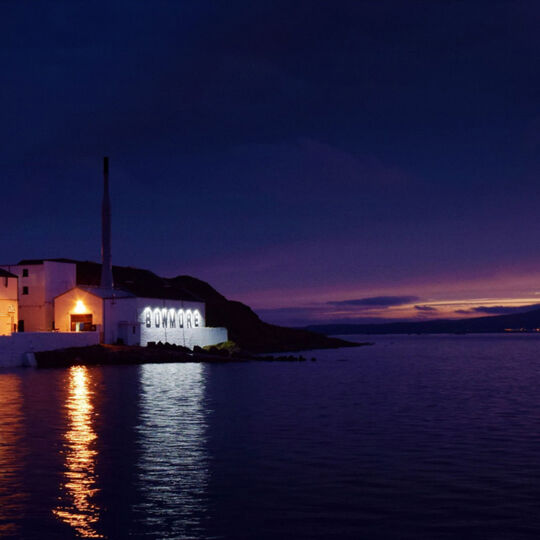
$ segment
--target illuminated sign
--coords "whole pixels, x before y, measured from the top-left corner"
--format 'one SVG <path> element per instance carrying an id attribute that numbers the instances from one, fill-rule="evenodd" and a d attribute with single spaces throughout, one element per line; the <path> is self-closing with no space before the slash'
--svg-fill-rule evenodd
<path id="1" fill-rule="evenodd" d="M 196 328 L 201 326 L 202 318 L 199 310 L 166 308 L 153 308 L 147 307 L 144 311 L 144 321 L 146 328 Z"/>

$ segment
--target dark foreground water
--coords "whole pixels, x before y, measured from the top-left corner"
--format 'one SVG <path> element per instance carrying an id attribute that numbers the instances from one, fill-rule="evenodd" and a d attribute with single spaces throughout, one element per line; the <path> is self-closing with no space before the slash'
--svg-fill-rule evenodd
<path id="1" fill-rule="evenodd" d="M 318 362 L 210 365 L 178 364 L 96 368 L 75 367 L 68 369 L 0 371 L 0 536 L 30 539 L 85 537 L 102 538 L 344 539 L 415 538 L 438 539 L 531 539 L 540 537 L 540 336 L 374 337 L 375 347 L 317 352 Z"/>

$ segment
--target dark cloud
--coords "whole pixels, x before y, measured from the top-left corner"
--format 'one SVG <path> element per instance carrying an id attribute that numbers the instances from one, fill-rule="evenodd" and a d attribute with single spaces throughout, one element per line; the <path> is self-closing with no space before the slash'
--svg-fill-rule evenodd
<path id="1" fill-rule="evenodd" d="M 495 314 L 506 314 L 524 312 L 540 307 L 540 304 L 533 304 L 535 305 L 513 306 L 481 306 L 473 308 L 472 310 L 474 313 Z"/>
<path id="2" fill-rule="evenodd" d="M 501 306 L 480 306 L 471 309 L 470 311 L 471 313 L 488 314 L 498 315 L 501 314 L 508 314 L 517 312 L 524 311 L 524 307 L 520 306 L 519 307 Z"/>
<path id="3" fill-rule="evenodd" d="M 419 297 L 415 296 L 377 296 L 375 297 L 369 297 L 358 299 L 328 302 L 329 305 L 338 306 L 376 307 L 387 307 L 398 306 L 408 304 L 419 300 Z"/>
<path id="4" fill-rule="evenodd" d="M 526 312 L 540 307 L 540 304 L 531 304 L 533 305 L 515 306 L 479 306 L 465 310 L 466 309 L 455 310 L 455 314 L 464 314 L 468 315 L 473 314 L 478 314 L 499 315 Z"/>
<path id="5" fill-rule="evenodd" d="M 427 306 L 415 305 L 414 308 L 419 311 L 422 312 L 436 312 L 438 311 L 437 308 L 431 306 Z"/>

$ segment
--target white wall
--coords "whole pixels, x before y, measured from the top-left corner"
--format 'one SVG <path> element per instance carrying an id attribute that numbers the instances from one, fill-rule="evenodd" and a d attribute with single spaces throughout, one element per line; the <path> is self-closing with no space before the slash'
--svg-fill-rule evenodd
<path id="1" fill-rule="evenodd" d="M 53 329 L 53 321 L 58 329 L 54 317 L 54 301 L 55 297 L 71 289 L 76 286 L 76 264 L 70 263 L 62 263 L 51 261 L 44 261 L 44 277 L 45 281 L 44 300 L 45 304 L 44 309 L 45 326 L 44 330 L 49 330 Z"/>
<path id="2" fill-rule="evenodd" d="M 193 329 L 201 329 L 205 327 L 205 303 L 189 301 L 165 300 L 137 298 L 137 314 L 140 327 L 140 345 L 145 346 L 149 341 L 176 344 L 188 346 L 186 340 L 186 333 Z"/>
<path id="3" fill-rule="evenodd" d="M 45 282 L 46 286 L 45 293 L 45 302 L 52 302 L 55 297 L 71 289 L 76 286 L 76 264 L 72 263 L 63 263 L 51 261 L 44 261 L 45 277 Z"/>
<path id="4" fill-rule="evenodd" d="M 227 330 L 223 328 L 211 328 L 205 327 L 205 304 L 200 302 L 142 298 L 105 299 L 105 309 L 106 343 L 114 343 L 118 338 L 122 338 L 125 344 L 146 346 L 148 342 L 158 342 L 175 344 L 188 347 L 213 345 L 227 340 Z M 183 314 L 183 327 L 180 323 L 179 313 Z M 164 311 L 166 315 L 166 325 L 163 325 Z M 150 326 L 147 318 L 150 314 Z M 155 324 L 158 317 L 158 325 Z M 174 313 L 174 324 L 172 323 Z"/>
<path id="5" fill-rule="evenodd" d="M 183 343 L 178 343 L 184 346 L 188 347 L 192 349 L 196 346 L 202 347 L 216 344 L 224 342 L 228 340 L 228 333 L 226 328 L 218 327 L 206 327 L 202 328 L 194 328 L 186 330 L 183 337 L 184 338 Z"/>
<path id="6" fill-rule="evenodd" d="M 99 332 L 88 332 L 70 333 L 50 332 L 36 333 L 26 332 L 24 333 L 15 333 L 10 336 L 0 336 L 0 367 L 14 367 L 24 365 L 25 353 L 55 350 L 72 347 L 82 347 L 99 344 Z"/>
<path id="7" fill-rule="evenodd" d="M 125 345 L 139 345 L 140 341 L 140 327 L 137 316 L 137 298 L 115 298 L 113 299 L 106 299 L 104 303 L 104 321 L 105 343 L 115 343 L 119 338 L 123 338 Z M 135 327 L 135 333 L 131 332 Z"/>

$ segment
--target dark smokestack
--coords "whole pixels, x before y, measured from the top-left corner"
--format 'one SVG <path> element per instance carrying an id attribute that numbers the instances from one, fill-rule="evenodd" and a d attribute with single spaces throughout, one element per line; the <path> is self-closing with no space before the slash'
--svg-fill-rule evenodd
<path id="1" fill-rule="evenodd" d="M 111 247 L 111 209 L 109 191 L 109 158 L 104 156 L 104 167 L 103 171 L 104 177 L 104 187 L 102 205 L 102 261 L 101 284 L 102 288 L 112 289 L 113 285 Z"/>

